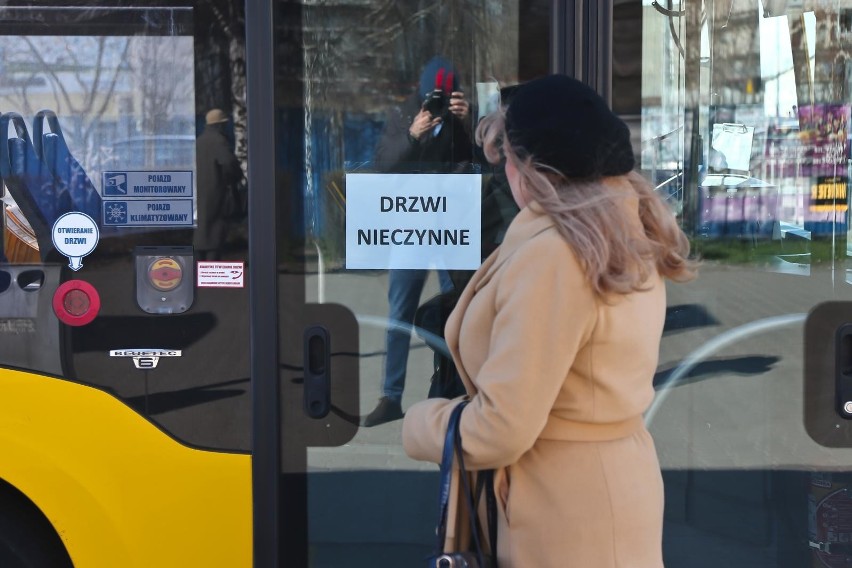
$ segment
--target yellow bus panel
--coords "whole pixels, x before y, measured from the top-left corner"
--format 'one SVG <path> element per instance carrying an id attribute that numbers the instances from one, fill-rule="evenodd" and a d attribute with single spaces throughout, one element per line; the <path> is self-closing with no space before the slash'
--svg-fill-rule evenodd
<path id="1" fill-rule="evenodd" d="M 22 492 L 39 507 L 56 529 L 77 568 L 251 567 L 252 563 L 251 486 L 251 456 L 198 450 L 180 444 L 108 393 L 79 384 L 24 372 L 0 369 L 0 477 Z"/>

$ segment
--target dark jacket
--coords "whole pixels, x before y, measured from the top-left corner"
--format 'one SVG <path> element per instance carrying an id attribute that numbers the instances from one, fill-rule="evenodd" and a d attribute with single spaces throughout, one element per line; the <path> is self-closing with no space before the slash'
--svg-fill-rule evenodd
<path id="1" fill-rule="evenodd" d="M 220 125 L 207 125 L 203 133 L 198 137 L 196 146 L 197 180 L 197 224 L 193 244 L 197 250 L 217 250 L 224 244 L 228 226 L 228 218 L 233 212 L 234 203 L 232 189 L 240 180 L 242 174 L 238 160 L 233 153 Z"/>

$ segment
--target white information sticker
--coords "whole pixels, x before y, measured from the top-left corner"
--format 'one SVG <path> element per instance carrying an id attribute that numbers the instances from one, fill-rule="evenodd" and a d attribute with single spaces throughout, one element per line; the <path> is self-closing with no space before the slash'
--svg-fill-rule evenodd
<path id="1" fill-rule="evenodd" d="M 197 280 L 197 287 L 218 288 L 244 288 L 244 262 L 229 262 L 199 261 L 196 268 Z"/>
<path id="2" fill-rule="evenodd" d="M 86 214 L 79 212 L 70 212 L 62 215 L 55 222 L 52 228 L 52 240 L 55 248 L 62 254 L 69 258 L 69 267 L 76 272 L 82 268 L 82 258 L 91 253 L 96 247 L 99 241 L 99 229 L 94 220 Z"/>
<path id="3" fill-rule="evenodd" d="M 346 174 L 346 269 L 477 269 L 481 263 L 481 176 L 477 174 Z"/>

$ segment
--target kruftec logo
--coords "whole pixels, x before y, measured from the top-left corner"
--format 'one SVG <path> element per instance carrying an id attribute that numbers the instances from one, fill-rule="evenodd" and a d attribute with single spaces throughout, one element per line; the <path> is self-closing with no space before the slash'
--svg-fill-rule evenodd
<path id="1" fill-rule="evenodd" d="M 182 354 L 180 350 L 160 349 L 119 349 L 110 351 L 110 357 L 132 357 L 136 369 L 152 369 L 157 367 L 160 357 L 180 357 Z"/>

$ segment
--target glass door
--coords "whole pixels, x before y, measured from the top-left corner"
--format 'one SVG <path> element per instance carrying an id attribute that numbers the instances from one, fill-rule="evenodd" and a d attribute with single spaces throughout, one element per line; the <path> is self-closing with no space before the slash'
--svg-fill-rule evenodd
<path id="1" fill-rule="evenodd" d="M 769 567 L 844 566 L 852 562 L 852 505 L 847 496 L 852 477 L 852 429 L 845 388 L 845 322 L 852 319 L 848 245 L 849 91 L 847 42 L 852 32 L 852 2 L 682 1 L 613 1 L 612 104 L 631 126 L 638 166 L 670 205 L 703 262 L 696 282 L 671 287 L 654 401 L 645 418 L 656 441 L 666 485 L 665 560 L 668 567 L 762 566 Z M 275 128 L 273 149 L 254 147 L 274 161 L 276 250 L 278 375 L 280 418 L 276 478 L 269 494 L 282 512 L 275 520 L 281 561 L 310 566 L 416 565 L 432 545 L 437 474 L 434 466 L 408 460 L 401 446 L 400 417 L 411 404 L 428 396 L 441 371 L 441 342 L 417 308 L 440 293 L 462 286 L 481 258 L 500 242 L 502 222 L 512 217 L 500 198 L 504 180 L 480 158 L 469 135 L 478 118 L 493 106 L 500 88 L 548 72 L 551 2 L 381 2 L 344 4 L 275 3 L 271 40 L 275 112 L 258 126 Z M 434 93 L 463 93 L 466 112 L 440 127 L 452 135 L 450 149 L 438 155 L 423 152 L 421 136 L 438 136 L 434 126 L 414 128 L 416 113 Z"/>
<path id="2" fill-rule="evenodd" d="M 279 485 L 267 487 L 280 505 L 279 563 L 317 567 L 395 565 L 404 566 L 420 564 L 433 546 L 437 501 L 437 467 L 407 459 L 401 444 L 401 416 L 412 403 L 427 397 L 440 360 L 442 341 L 426 321 L 411 327 L 418 307 L 440 292 L 461 286 L 498 242 L 514 210 L 504 180 L 480 156 L 472 138 L 477 119 L 497 106 L 500 88 L 547 72 L 550 2 L 469 2 L 465 0 L 372 2 L 275 4 L 274 114 L 276 206 L 281 452 Z M 429 124 L 414 122 L 428 99 Z M 439 127 L 431 117 L 443 117 Z"/>
<path id="3" fill-rule="evenodd" d="M 670 287 L 667 319 L 656 382 L 658 394 L 645 419 L 657 443 L 666 485 L 665 557 L 667 567 L 739 566 L 760 567 L 847 566 L 852 560 L 852 510 L 848 496 L 852 465 L 844 392 L 841 330 L 852 298 L 849 274 L 848 205 L 850 101 L 848 43 L 852 2 L 704 1 L 656 2 L 638 1 L 615 2 L 613 104 L 632 125 L 642 170 L 670 204 L 703 261 L 699 278 L 689 285 Z"/>

